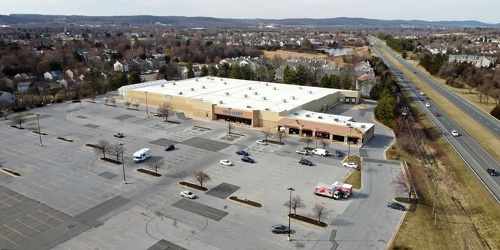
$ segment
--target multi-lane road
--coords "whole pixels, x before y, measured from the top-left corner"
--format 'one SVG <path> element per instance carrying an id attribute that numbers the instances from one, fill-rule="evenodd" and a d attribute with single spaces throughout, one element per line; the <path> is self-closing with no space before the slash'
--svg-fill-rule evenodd
<path id="1" fill-rule="evenodd" d="M 376 39 L 372 39 L 374 49 L 384 61 L 395 76 L 398 76 L 400 84 L 407 89 L 409 93 L 436 126 L 483 183 L 497 200 L 500 201 L 500 178 L 491 176 L 486 171 L 487 168 L 495 168 L 498 172 L 500 169 L 500 163 L 493 157 L 478 143 L 466 133 L 460 130 L 459 126 L 441 110 L 431 100 L 419 101 L 420 91 L 416 89 L 413 83 L 407 78 L 400 71 L 387 57 L 391 57 L 399 62 L 402 66 L 415 73 L 420 80 L 442 95 L 442 97 L 451 102 L 463 111 L 465 116 L 466 115 L 474 118 L 494 135 L 500 139 L 500 122 L 489 114 L 487 114 L 430 78 L 422 74 L 408 62 L 395 54 L 383 43 Z M 459 132 L 459 137 L 453 137 L 450 132 L 453 128 Z M 383 47 L 386 52 L 381 52 L 377 46 Z M 424 103 L 429 103 L 431 107 L 426 107 Z M 433 116 L 438 112 L 441 116 Z"/>

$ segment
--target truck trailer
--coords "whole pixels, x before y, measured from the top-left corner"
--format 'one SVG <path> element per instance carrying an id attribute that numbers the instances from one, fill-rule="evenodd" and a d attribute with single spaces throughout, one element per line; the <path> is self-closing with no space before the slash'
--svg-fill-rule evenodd
<path id="1" fill-rule="evenodd" d="M 135 163 L 137 163 L 141 162 L 145 160 L 151 156 L 151 152 L 150 148 L 144 148 L 138 151 L 133 154 L 133 159 Z"/>
<path id="2" fill-rule="evenodd" d="M 315 193 L 317 195 L 325 196 L 330 198 L 337 199 L 335 200 L 340 199 L 341 195 L 342 197 L 341 191 L 337 190 L 336 189 L 334 185 L 322 183 L 318 183 L 316 186 Z"/>

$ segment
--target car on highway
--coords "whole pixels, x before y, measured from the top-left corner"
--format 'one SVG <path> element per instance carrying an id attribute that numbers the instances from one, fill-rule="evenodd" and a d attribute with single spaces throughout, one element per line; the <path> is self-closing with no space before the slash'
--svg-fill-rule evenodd
<path id="1" fill-rule="evenodd" d="M 180 192 L 180 194 L 181 196 L 186 198 L 193 199 L 197 196 L 196 195 L 190 191 L 186 190 L 184 190 Z"/>
<path id="2" fill-rule="evenodd" d="M 228 160 L 224 160 L 226 159 L 222 160 L 221 159 L 220 164 L 227 166 L 232 166 L 233 164 L 234 163 Z"/>
<path id="3" fill-rule="evenodd" d="M 170 151 L 175 149 L 175 146 L 172 144 L 167 145 L 165 147 L 165 151 Z"/>
<path id="4" fill-rule="evenodd" d="M 305 165 L 312 166 L 313 164 L 310 160 L 303 158 L 302 157 L 299 161 L 300 164 Z"/>
<path id="5" fill-rule="evenodd" d="M 357 169 L 358 167 L 358 165 L 356 163 L 352 162 L 345 162 L 347 163 L 343 163 L 344 168 L 345 167 Z"/>
<path id="6" fill-rule="evenodd" d="M 454 137 L 458 137 L 459 135 L 458 131 L 454 130 L 451 130 L 451 135 Z"/>
<path id="7" fill-rule="evenodd" d="M 438 112 L 434 113 L 434 116 L 437 117 L 441 116 L 440 113 L 436 113 Z"/>
<path id="8" fill-rule="evenodd" d="M 306 150 L 297 150 L 296 153 L 302 155 L 309 155 L 309 152 Z"/>
<path id="9" fill-rule="evenodd" d="M 278 233 L 289 233 L 290 231 L 289 227 L 281 224 L 276 224 L 271 227 L 271 232 L 275 234 Z"/>
<path id="10" fill-rule="evenodd" d="M 498 176 L 499 175 L 497 171 L 496 170 L 492 168 L 488 168 L 487 171 L 491 176 Z"/>
<path id="11" fill-rule="evenodd" d="M 256 143 L 260 145 L 268 145 L 268 142 L 264 140 L 257 140 Z"/>
<path id="12" fill-rule="evenodd" d="M 247 156 L 243 156 L 245 157 L 241 158 L 241 161 L 250 163 L 254 163 L 254 160 L 251 158 Z"/>
<path id="13" fill-rule="evenodd" d="M 426 103 L 425 106 L 427 107 L 431 107 L 430 103 Z"/>
<path id="14" fill-rule="evenodd" d="M 241 155 L 248 156 L 249 154 L 249 153 L 243 150 L 237 150 L 236 153 L 237 155 Z"/>
<path id="15" fill-rule="evenodd" d="M 401 203 L 393 202 L 388 202 L 387 206 L 390 208 L 399 210 L 404 211 L 406 210 L 406 207 L 400 204 Z"/>

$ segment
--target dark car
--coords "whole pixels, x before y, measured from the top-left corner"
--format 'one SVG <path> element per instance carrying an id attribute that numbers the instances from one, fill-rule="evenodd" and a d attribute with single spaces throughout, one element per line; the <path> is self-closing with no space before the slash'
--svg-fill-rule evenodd
<path id="1" fill-rule="evenodd" d="M 175 146 L 173 145 L 166 145 L 165 147 L 165 151 L 170 151 L 175 149 Z"/>
<path id="2" fill-rule="evenodd" d="M 122 138 L 124 137 L 123 133 L 119 132 L 113 135 L 115 136 L 113 137 Z"/>
<path id="3" fill-rule="evenodd" d="M 440 115 L 440 113 L 434 113 L 434 116 L 439 117 Z"/>
<path id="4" fill-rule="evenodd" d="M 490 172 L 490 174 L 489 172 L 490 176 L 497 176 L 500 174 L 496 172 Z"/>
<path id="5" fill-rule="evenodd" d="M 335 155 L 338 157 L 342 157 L 343 155 L 343 153 L 339 150 L 335 150 Z"/>
<path id="6" fill-rule="evenodd" d="M 492 168 L 488 168 L 487 171 L 489 173 L 496 172 L 496 170 Z"/>
<path id="7" fill-rule="evenodd" d="M 388 202 L 388 205 L 386 205 L 390 208 L 399 210 L 404 211 L 406 210 L 406 207 L 400 204 L 401 203 L 393 202 Z"/>
<path id="8" fill-rule="evenodd" d="M 310 160 L 303 158 L 302 157 L 299 161 L 300 164 L 305 165 L 312 166 L 313 164 Z"/>
<path id="9" fill-rule="evenodd" d="M 241 155 L 248 156 L 249 154 L 249 153 L 243 150 L 237 150 L 236 153 L 237 155 Z"/>
<path id="10" fill-rule="evenodd" d="M 278 224 L 277 225 L 273 225 L 271 228 L 271 232 L 276 234 L 277 233 L 289 233 L 290 231 L 289 227 L 284 225 Z"/>
<path id="11" fill-rule="evenodd" d="M 254 163 L 254 160 L 251 158 L 247 156 L 243 156 L 245 157 L 241 158 L 241 161 L 245 162 Z"/>

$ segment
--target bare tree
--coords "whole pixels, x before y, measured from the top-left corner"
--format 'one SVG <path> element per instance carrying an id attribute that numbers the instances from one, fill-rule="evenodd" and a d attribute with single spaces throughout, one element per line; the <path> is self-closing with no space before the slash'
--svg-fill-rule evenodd
<path id="1" fill-rule="evenodd" d="M 134 108 L 138 110 L 139 104 L 140 103 L 133 103 L 132 105 Z"/>
<path id="2" fill-rule="evenodd" d="M 269 136 L 272 134 L 272 128 L 266 127 L 268 128 L 266 128 L 261 132 L 263 133 L 265 137 L 265 141 L 267 141 Z"/>
<path id="3" fill-rule="evenodd" d="M 96 145 L 94 145 L 98 147 L 96 148 L 94 148 L 94 152 L 98 154 L 103 154 L 103 158 L 106 158 L 106 153 L 109 152 L 111 146 L 110 142 L 104 139 L 100 139 Z"/>
<path id="4" fill-rule="evenodd" d="M 119 161 L 119 159 L 123 152 L 125 152 L 125 150 L 124 148 L 122 153 L 122 147 L 119 143 L 115 143 L 109 147 L 107 152 L 112 155 L 116 157 L 116 161 Z"/>
<path id="5" fill-rule="evenodd" d="M 283 131 L 279 131 L 276 135 L 278 136 L 279 140 L 279 142 L 282 142 L 282 139 L 288 135 Z"/>
<path id="6" fill-rule="evenodd" d="M 326 209 L 325 205 L 323 204 L 319 204 L 317 203 L 313 208 L 313 213 L 318 217 L 318 221 L 321 222 L 321 216 L 325 214 L 327 212 Z"/>
<path id="7" fill-rule="evenodd" d="M 20 115 L 18 116 L 17 116 L 12 119 L 14 124 L 19 125 L 19 128 L 22 128 L 22 124 L 26 121 L 26 118 Z"/>
<path id="8" fill-rule="evenodd" d="M 6 118 L 13 112 L 10 110 L 4 110 L 0 112 L 1 116 L 5 119 L 4 120 L 8 119 Z"/>
<path id="9" fill-rule="evenodd" d="M 283 204 L 285 207 L 293 209 L 295 215 L 296 213 L 296 209 L 301 208 L 302 208 L 306 207 L 302 200 L 300 196 L 297 195 L 291 199 L 291 203 L 290 201 L 287 201 Z"/>
<path id="10" fill-rule="evenodd" d="M 207 174 L 202 171 L 197 171 L 194 173 L 195 177 L 200 184 L 201 187 L 203 187 L 203 182 L 210 181 L 211 179 L 211 177 Z"/>
<path id="11" fill-rule="evenodd" d="M 115 105 L 116 101 L 117 100 L 113 97 L 109 97 L 108 100 L 109 98 L 109 103 L 110 101 L 112 105 Z"/>
<path id="12" fill-rule="evenodd" d="M 326 148 L 330 143 L 330 141 L 326 139 L 322 139 L 321 141 L 320 139 L 320 142 L 323 147 L 323 149 L 327 149 Z"/>
<path id="13" fill-rule="evenodd" d="M 154 170 L 158 175 L 158 169 L 163 168 L 166 166 L 166 162 L 165 164 L 164 160 L 155 160 L 152 162 L 150 162 L 146 164 L 149 167 Z"/>
<path id="14" fill-rule="evenodd" d="M 105 97 L 104 99 L 105 103 L 105 105 L 108 105 L 108 103 L 110 100 L 110 98 L 109 97 Z"/>
<path id="15" fill-rule="evenodd" d="M 131 102 L 127 101 L 124 102 L 124 103 L 127 108 L 128 110 L 131 104 Z"/>
<path id="16" fill-rule="evenodd" d="M 408 200 L 410 200 L 411 199 L 412 191 L 409 179 L 410 179 L 408 175 L 407 175 L 405 171 L 403 171 L 396 175 L 392 181 L 393 186 L 397 193 L 398 192 L 403 192 L 408 194 Z"/>
<path id="17" fill-rule="evenodd" d="M 309 148 L 309 144 L 313 141 L 313 138 L 309 136 L 306 136 L 304 139 L 307 145 L 307 148 Z"/>
<path id="18" fill-rule="evenodd" d="M 165 122 L 169 121 L 168 120 L 168 117 L 173 115 L 175 114 L 175 110 L 172 104 L 165 102 L 164 102 L 160 104 L 157 110 L 157 112 L 164 116 L 165 118 Z"/>

